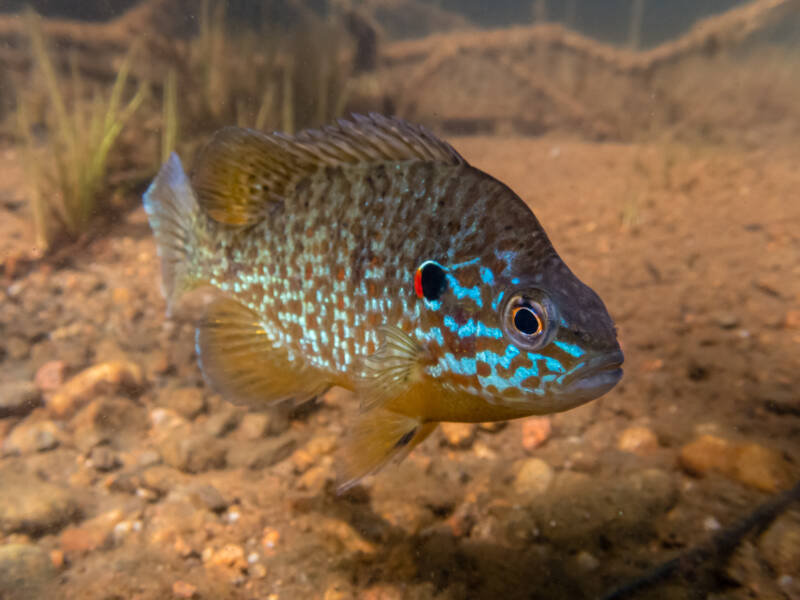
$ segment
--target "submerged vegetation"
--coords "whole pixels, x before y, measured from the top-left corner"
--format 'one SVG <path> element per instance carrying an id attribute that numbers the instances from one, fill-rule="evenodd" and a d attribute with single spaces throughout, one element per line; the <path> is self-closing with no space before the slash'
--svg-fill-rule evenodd
<path id="1" fill-rule="evenodd" d="M 238 27 L 234 36 L 224 1 L 204 0 L 200 3 L 198 35 L 190 42 L 188 50 L 188 76 L 184 84 L 195 92 L 188 101 L 194 105 L 189 109 L 201 127 L 206 128 L 212 123 L 217 127 L 233 124 L 258 129 L 280 129 L 287 132 L 324 123 L 342 114 L 347 97 L 347 70 L 342 60 L 344 30 L 330 17 L 324 18 L 308 10 L 300 11 L 298 25 L 290 30 L 277 27 L 265 20 L 246 28 Z"/>
<path id="2" fill-rule="evenodd" d="M 131 43 L 126 53 L 111 63 L 113 78 L 88 76 L 86 66 L 97 59 L 78 46 L 58 56 L 50 51 L 40 18 L 32 11 L 24 16 L 24 33 L 29 41 L 30 82 L 17 97 L 18 132 L 24 142 L 30 187 L 31 211 L 38 247 L 45 252 L 56 247 L 60 242 L 78 239 L 92 226 L 94 215 L 108 210 L 110 166 L 119 162 L 132 163 L 152 175 L 174 149 L 190 162 L 197 144 L 218 128 L 231 125 L 289 132 L 327 122 L 343 113 L 347 96 L 348 69 L 344 41 L 346 34 L 332 16 L 323 17 L 306 9 L 298 12 L 293 29 L 279 28 L 265 20 L 245 27 L 231 23 L 224 1 L 203 0 L 199 7 L 197 34 L 175 44 L 174 52 L 153 62 L 146 44 Z M 125 154 L 132 150 L 137 156 L 118 157 L 122 131 L 138 111 L 137 126 L 126 133 Z"/>
<path id="3" fill-rule="evenodd" d="M 26 163 L 31 190 L 31 205 L 37 244 L 45 250 L 63 236 L 75 239 L 82 234 L 89 225 L 105 187 L 109 157 L 123 128 L 143 103 L 147 89 L 142 83 L 130 99 L 125 99 L 132 56 L 136 49 L 131 49 L 122 64 L 110 90 L 95 90 L 90 93 L 82 80 L 74 56 L 71 60 L 69 80 L 59 74 L 47 48 L 38 17 L 30 12 L 25 18 L 34 67 L 44 87 L 46 100 L 43 124 L 46 130 L 46 142 L 39 144 L 25 99 L 20 98 L 18 104 L 19 123 L 27 154 Z"/>

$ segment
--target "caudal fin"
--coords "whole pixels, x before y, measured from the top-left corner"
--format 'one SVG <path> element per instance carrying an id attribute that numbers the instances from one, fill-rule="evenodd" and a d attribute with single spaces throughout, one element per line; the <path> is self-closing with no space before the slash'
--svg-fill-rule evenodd
<path id="1" fill-rule="evenodd" d="M 167 312 L 171 312 L 174 302 L 181 293 L 194 285 L 196 279 L 191 272 L 192 254 L 195 243 L 198 206 L 196 196 L 184 171 L 180 159 L 173 152 L 143 196 L 145 210 L 156 239 L 157 249 L 161 260 L 162 278 L 162 291 L 167 301 Z"/>

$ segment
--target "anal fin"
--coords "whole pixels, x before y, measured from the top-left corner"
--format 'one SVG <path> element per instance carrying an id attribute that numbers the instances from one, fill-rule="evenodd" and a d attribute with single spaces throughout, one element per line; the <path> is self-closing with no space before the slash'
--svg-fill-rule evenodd
<path id="1" fill-rule="evenodd" d="M 377 471 L 393 459 L 402 460 L 437 427 L 437 422 L 423 423 L 418 419 L 382 408 L 375 408 L 361 413 L 349 435 L 349 439 L 345 445 L 344 466 L 345 481 L 337 488 L 340 493 L 355 485 L 363 478 Z"/>
<path id="2" fill-rule="evenodd" d="M 238 403 L 261 404 L 292 398 L 301 401 L 324 391 L 329 385 L 321 373 L 306 366 L 299 357 L 291 358 L 287 350 L 273 344 L 255 313 L 234 299 L 222 298 L 211 304 L 204 320 L 197 329 L 196 344 L 202 371 L 211 386 L 228 400 Z"/>

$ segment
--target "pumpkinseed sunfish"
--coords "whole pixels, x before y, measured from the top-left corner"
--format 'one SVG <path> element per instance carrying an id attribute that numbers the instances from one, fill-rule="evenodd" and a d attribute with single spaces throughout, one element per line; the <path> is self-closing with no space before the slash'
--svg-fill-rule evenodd
<path id="1" fill-rule="evenodd" d="M 556 252 L 535 215 L 509 187 L 467 163 L 454 149 L 420 126 L 373 114 L 291 136 L 230 127 L 217 132 L 200 156 L 190 181 L 175 153 L 167 161 L 143 197 L 161 260 L 163 287 L 169 308 L 182 292 L 207 283 L 222 292 L 197 329 L 196 343 L 205 379 L 227 399 L 257 404 L 289 398 L 308 399 L 335 384 L 355 391 L 363 406 L 346 445 L 346 486 L 411 451 L 443 421 L 484 422 L 566 410 L 605 394 L 621 379 L 623 357 L 612 320 L 598 295 L 574 276 Z"/>

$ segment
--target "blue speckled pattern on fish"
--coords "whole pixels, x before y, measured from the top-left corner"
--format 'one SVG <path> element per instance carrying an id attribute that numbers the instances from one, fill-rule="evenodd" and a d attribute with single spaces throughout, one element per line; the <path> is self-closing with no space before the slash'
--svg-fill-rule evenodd
<path id="1" fill-rule="evenodd" d="M 443 421 L 487 421 L 564 410 L 608 392 L 620 378 L 622 358 L 611 319 L 598 296 L 574 276 L 559 258 L 534 214 L 507 186 L 471 166 L 451 147 L 422 128 L 400 120 L 371 115 L 290 136 L 230 128 L 217 133 L 199 159 L 190 182 L 174 154 L 145 194 L 145 205 L 159 245 L 166 294 L 170 303 L 183 291 L 206 282 L 223 293 L 198 330 L 198 348 L 205 377 L 230 399 L 257 402 L 317 394 L 332 384 L 356 390 L 365 409 L 353 429 L 348 474 L 352 481 L 411 449 Z"/>

